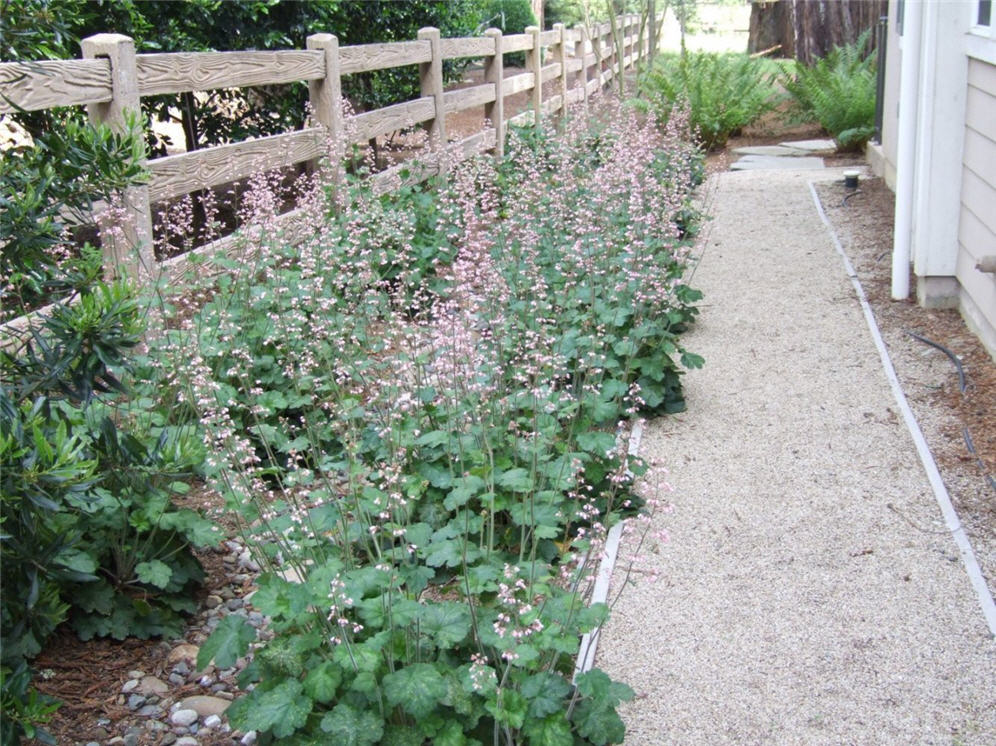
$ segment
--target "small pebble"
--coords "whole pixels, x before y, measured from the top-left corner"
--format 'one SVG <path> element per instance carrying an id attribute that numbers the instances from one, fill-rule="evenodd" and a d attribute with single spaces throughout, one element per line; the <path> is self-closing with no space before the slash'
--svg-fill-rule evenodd
<path id="1" fill-rule="evenodd" d="M 140 679 L 145 676 L 145 672 L 140 670 L 133 670 L 128 673 L 129 679 Z"/>
<path id="2" fill-rule="evenodd" d="M 159 717 L 163 712 L 163 708 L 156 704 L 147 704 L 138 710 L 136 714 L 142 717 Z"/>
<path id="3" fill-rule="evenodd" d="M 177 739 L 177 735 L 171 732 L 168 732 L 162 735 L 161 742 L 162 746 L 170 746 L 175 743 Z"/>
<path id="4" fill-rule="evenodd" d="M 139 738 L 137 734 L 133 733 L 129 733 L 124 736 L 124 746 L 138 746 L 139 742 Z"/>
<path id="5" fill-rule="evenodd" d="M 190 668 L 186 661 L 181 661 L 172 668 L 174 673 L 180 674 L 185 676 L 190 673 Z"/>
<path id="6" fill-rule="evenodd" d="M 125 682 L 120 691 L 124 694 L 130 693 L 139 686 L 139 679 L 130 679 Z"/>
<path id="7" fill-rule="evenodd" d="M 190 736 L 179 737 L 174 743 L 174 746 L 198 746 L 199 743 L 197 739 Z"/>
<path id="8" fill-rule="evenodd" d="M 112 738 L 107 742 L 107 746 L 119 746 L 124 744 L 126 742 L 122 736 L 117 736 Z"/>
<path id="9" fill-rule="evenodd" d="M 128 697 L 127 704 L 130 710 L 137 710 L 146 704 L 147 700 L 146 696 L 139 694 L 133 694 Z"/>
<path id="10" fill-rule="evenodd" d="M 182 686 L 185 682 L 185 677 L 175 673 L 171 673 L 168 678 L 169 682 L 177 686 Z"/>
<path id="11" fill-rule="evenodd" d="M 243 600 L 240 598 L 233 598 L 226 601 L 226 606 L 229 610 L 234 611 L 242 608 L 244 604 Z"/>
<path id="12" fill-rule="evenodd" d="M 206 729 L 215 729 L 219 727 L 222 723 L 222 719 L 218 715 L 212 714 L 205 718 L 203 726 Z"/>
<path id="13" fill-rule="evenodd" d="M 221 604 L 223 600 L 220 596 L 212 594 L 207 596 L 204 603 L 208 609 L 212 609 L 217 607 Z"/>
<path id="14" fill-rule="evenodd" d="M 195 710 L 189 709 L 181 709 L 174 712 L 170 717 L 170 721 L 173 725 L 187 727 L 196 722 L 198 718 L 198 714 Z"/>
<path id="15" fill-rule="evenodd" d="M 256 743 L 257 739 L 257 735 L 256 731 L 248 731 L 242 738 L 240 742 L 243 746 L 252 746 Z"/>

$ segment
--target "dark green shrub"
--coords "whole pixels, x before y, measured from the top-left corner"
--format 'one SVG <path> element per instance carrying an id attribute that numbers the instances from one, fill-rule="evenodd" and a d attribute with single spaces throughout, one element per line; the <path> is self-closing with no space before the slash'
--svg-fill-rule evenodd
<path id="1" fill-rule="evenodd" d="M 170 498 L 187 488 L 183 481 L 203 460 L 202 446 L 190 434 L 161 425 L 161 418 L 144 410 L 148 402 L 125 400 L 123 378 L 141 334 L 139 305 L 125 283 L 99 284 L 83 289 L 73 303 L 57 303 L 46 320 L 19 339 L 8 335 L 0 357 L 0 576 L 6 600 L 0 611 L 1 665 L 12 674 L 4 689 L 4 718 L 19 723 L 3 742 L 30 734 L 40 701 L 21 682 L 22 671 L 58 625 L 71 616 L 74 627 L 84 640 L 95 635 L 147 637 L 181 632 L 183 612 L 193 611 L 192 591 L 202 577 L 201 566 L 191 552 L 191 544 L 204 546 L 217 541 L 212 525 L 191 510 L 176 509 Z"/>
<path id="2" fill-rule="evenodd" d="M 99 201 L 108 202 L 116 192 L 141 179 L 141 137 L 133 120 L 131 133 L 115 134 L 107 126 L 92 127 L 73 116 L 66 116 L 51 130 L 35 138 L 34 145 L 9 149 L 0 160 L 0 242 L 0 295 L 3 301 L 2 319 L 14 317 L 45 303 L 63 297 L 101 275 L 100 254 L 89 249 L 69 248 L 66 239 L 67 230 L 84 236 L 95 234 L 93 207 Z"/>
<path id="3" fill-rule="evenodd" d="M 835 139 L 842 150 L 859 150 L 875 131 L 876 75 L 875 57 L 868 52 L 870 30 L 863 33 L 854 44 L 834 47 L 825 57 L 816 60 L 812 66 L 798 65 L 794 76 L 784 76 L 782 82 L 801 110 L 816 119 L 824 129 Z"/>
<path id="4" fill-rule="evenodd" d="M 676 105 L 687 102 L 692 130 L 696 133 L 702 146 L 708 150 L 723 146 L 729 137 L 755 121 L 774 105 L 774 92 L 770 76 L 765 74 L 763 65 L 743 54 L 721 54 L 698 52 L 682 56 L 674 54 L 660 55 L 652 69 L 641 77 L 639 87 L 644 107 L 650 109 L 662 123 L 667 121 Z"/>

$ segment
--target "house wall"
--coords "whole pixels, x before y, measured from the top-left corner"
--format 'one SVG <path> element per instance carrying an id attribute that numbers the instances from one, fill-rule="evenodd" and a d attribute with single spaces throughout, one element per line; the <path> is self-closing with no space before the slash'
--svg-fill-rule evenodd
<path id="1" fill-rule="evenodd" d="M 969 57 L 960 209 L 958 238 L 959 246 L 956 276 L 961 288 L 959 305 L 968 324 L 981 338 L 991 352 L 996 356 L 996 273 L 982 271 L 975 266 L 985 257 L 996 257 L 996 65 Z"/>
<path id="2" fill-rule="evenodd" d="M 869 143 L 867 153 L 869 163 L 874 173 L 883 178 L 891 189 L 895 190 L 896 182 L 897 142 L 901 59 L 902 55 L 901 40 L 896 21 L 898 0 L 890 0 L 888 14 L 889 20 L 886 37 L 886 64 L 882 134 L 881 143 Z"/>
<path id="3" fill-rule="evenodd" d="M 918 302 L 926 307 L 958 307 L 969 326 L 996 359 L 996 274 L 976 268 L 987 257 L 996 262 L 996 27 L 976 26 L 977 0 L 945 3 L 906 1 L 905 13 L 921 12 L 922 38 L 915 110 L 916 142 L 911 168 L 913 176 L 911 243 L 911 257 L 917 284 Z M 882 143 L 869 145 L 867 157 L 874 174 L 882 176 L 893 191 L 897 188 L 899 105 L 904 44 L 912 40 L 899 36 L 899 0 L 890 0 Z"/>

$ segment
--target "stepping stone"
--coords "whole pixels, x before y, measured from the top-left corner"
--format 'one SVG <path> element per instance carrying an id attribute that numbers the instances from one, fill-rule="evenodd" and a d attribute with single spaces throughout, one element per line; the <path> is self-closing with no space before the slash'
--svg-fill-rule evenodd
<path id="1" fill-rule="evenodd" d="M 766 156 L 782 156 L 793 157 L 810 155 L 810 151 L 789 147 L 782 145 L 763 145 L 759 146 L 747 146 L 734 148 L 731 152 L 741 155 Z"/>
<path id="2" fill-rule="evenodd" d="M 823 159 L 818 157 L 799 157 L 755 156 L 749 155 L 742 158 L 730 166 L 730 171 L 757 170 L 804 170 L 821 169 L 825 168 Z"/>
<path id="3" fill-rule="evenodd" d="M 809 152 L 836 151 L 836 143 L 831 139 L 814 139 L 810 140 L 790 141 L 779 143 L 783 146 Z"/>

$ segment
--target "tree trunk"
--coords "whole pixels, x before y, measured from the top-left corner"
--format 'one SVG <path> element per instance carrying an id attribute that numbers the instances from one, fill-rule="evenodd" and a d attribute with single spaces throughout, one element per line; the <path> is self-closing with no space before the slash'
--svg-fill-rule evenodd
<path id="1" fill-rule="evenodd" d="M 544 30 L 544 0 L 531 0 L 532 10 L 537 22 L 538 27 L 542 30 Z"/>
<path id="2" fill-rule="evenodd" d="M 809 65 L 816 59 L 823 56 L 834 47 L 854 42 L 863 31 L 874 26 L 881 16 L 887 14 L 887 0 L 755 0 L 752 4 L 748 48 L 749 52 L 759 52 L 780 44 L 779 55 L 794 58 Z"/>

